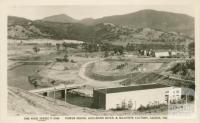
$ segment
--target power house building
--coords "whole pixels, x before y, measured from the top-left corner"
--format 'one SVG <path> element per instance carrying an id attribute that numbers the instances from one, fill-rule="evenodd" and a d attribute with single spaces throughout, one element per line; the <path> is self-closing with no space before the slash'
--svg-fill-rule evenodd
<path id="1" fill-rule="evenodd" d="M 111 88 L 99 89 L 93 91 L 93 96 L 94 100 L 93 105 L 95 108 L 106 109 L 104 110 L 117 109 L 127 109 L 136 110 L 140 107 L 143 106 L 152 105 L 167 104 L 172 101 L 175 101 L 181 99 L 187 95 L 194 96 L 194 90 L 189 89 L 185 88 L 175 87 L 165 85 L 156 83 L 152 83 L 154 84 L 146 84 L 134 86 L 122 87 Z"/>
<path id="2" fill-rule="evenodd" d="M 93 105 L 95 108 L 99 108 L 107 110 L 112 109 L 121 109 L 119 108 L 131 109 L 135 110 L 139 108 L 142 104 L 142 106 L 147 106 L 148 104 L 152 105 L 167 103 L 165 96 L 166 92 L 173 88 L 172 87 L 160 84 L 155 83 L 153 84 L 149 84 L 133 86 L 124 87 L 110 88 L 109 88 L 94 90 L 93 93 L 94 102 Z"/>

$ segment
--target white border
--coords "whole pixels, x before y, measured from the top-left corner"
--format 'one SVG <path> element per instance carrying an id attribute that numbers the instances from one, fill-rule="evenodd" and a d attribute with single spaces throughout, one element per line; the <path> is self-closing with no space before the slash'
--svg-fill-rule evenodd
<path id="1" fill-rule="evenodd" d="M 196 96 L 195 102 L 196 100 L 196 118 L 188 120 L 187 119 L 181 120 L 162 120 L 162 122 L 179 122 L 183 123 L 192 122 L 199 123 L 200 121 L 200 102 L 199 98 L 200 92 L 199 88 L 200 72 L 200 63 L 199 65 L 200 57 L 200 48 L 199 50 L 200 42 L 199 43 L 200 35 L 200 28 L 199 30 L 200 24 L 199 25 L 200 19 L 200 8 L 199 10 L 200 1 L 198 0 L 53 0 L 20 0 L 1 0 L 0 3 L 0 42 L 1 40 L 0 49 L 1 52 L 0 57 L 0 90 L 0 121 L 4 123 L 5 122 L 26 122 L 20 117 L 8 117 L 7 114 L 7 66 L 7 33 L 7 13 L 6 11 L 8 6 L 19 5 L 189 5 L 194 6 L 196 11 L 195 18 L 195 53 L 196 69 L 195 73 L 196 77 Z M 160 122 L 160 120 L 107 120 L 109 121 L 103 120 L 103 122 L 112 122 L 110 121 L 117 122 L 150 122 Z M 81 122 L 102 122 L 102 120 L 82 120 Z M 79 122 L 81 121 L 75 120 L 77 121 L 71 121 L 66 120 L 62 121 L 55 121 L 58 122 Z M 34 121 L 28 121 L 31 122 L 36 122 Z M 47 121 L 50 122 L 55 122 L 53 121 Z"/>

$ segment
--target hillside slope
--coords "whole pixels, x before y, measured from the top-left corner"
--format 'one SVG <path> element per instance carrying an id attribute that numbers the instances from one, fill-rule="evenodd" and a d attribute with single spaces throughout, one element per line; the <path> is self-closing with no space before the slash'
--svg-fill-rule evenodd
<path id="1" fill-rule="evenodd" d="M 116 15 L 99 18 L 95 19 L 91 18 L 86 18 L 81 20 L 77 20 L 67 15 L 63 14 L 46 17 L 47 18 L 42 19 L 42 21 L 56 22 L 65 23 L 80 23 L 89 25 L 94 24 L 94 25 L 100 23 L 112 23 L 117 25 L 130 26 L 131 26 L 135 28 L 149 28 L 160 29 L 169 32 L 173 31 L 184 34 L 191 37 L 194 37 L 194 18 L 190 16 L 183 14 L 169 12 L 152 10 L 150 9 L 144 9 L 146 10 L 142 10 L 135 12 L 131 13 L 122 15 Z"/>
<path id="2" fill-rule="evenodd" d="M 42 20 L 45 21 L 54 22 L 67 23 L 73 23 L 79 21 L 65 14 L 58 14 L 60 15 L 55 15 L 43 18 Z"/>
<path id="3" fill-rule="evenodd" d="M 8 114 L 13 116 L 20 115 L 28 115 L 26 114 L 33 115 L 54 115 L 52 116 L 59 115 L 61 116 L 66 115 L 70 115 L 74 114 L 79 115 L 77 114 L 82 115 L 86 114 L 89 115 L 89 113 L 85 113 L 83 108 L 66 103 L 62 101 L 57 100 L 56 103 L 57 104 L 54 104 L 54 100 L 50 98 L 46 98 L 33 94 L 21 89 L 13 87 L 9 87 L 8 90 Z M 73 107 L 73 111 L 71 110 Z"/>
<path id="4" fill-rule="evenodd" d="M 37 38 L 48 37 L 49 35 L 45 33 L 42 33 L 39 29 L 34 26 L 33 21 L 23 18 L 12 16 L 8 16 L 8 38 L 19 39 L 24 39 Z"/>
<path id="5" fill-rule="evenodd" d="M 194 35 L 194 18 L 190 16 L 182 14 L 166 12 L 162 11 L 148 10 L 142 10 L 140 11 L 128 14 L 120 15 L 109 16 L 93 20 L 90 24 L 105 23 L 112 23 L 117 25 L 121 25 L 132 26 L 136 28 L 141 28 L 145 27 L 157 29 L 161 29 L 165 31 L 173 31 L 183 33 L 191 37 L 195 36 Z"/>
<path id="6" fill-rule="evenodd" d="M 39 20 L 35 21 L 33 21 L 17 17 L 8 17 L 8 38 L 21 39 L 32 39 L 41 38 L 62 39 L 66 39 L 79 40 L 87 42 L 106 42 L 115 44 L 120 45 L 125 45 L 128 43 L 154 43 L 159 44 L 157 43 L 172 44 L 184 44 L 187 42 L 192 42 L 193 40 L 189 38 L 188 37 L 175 32 L 167 32 L 159 29 L 147 28 L 136 28 L 129 26 L 125 26 L 109 23 L 100 23 L 92 25 L 87 25 L 79 23 L 64 23 L 44 21 Z"/>

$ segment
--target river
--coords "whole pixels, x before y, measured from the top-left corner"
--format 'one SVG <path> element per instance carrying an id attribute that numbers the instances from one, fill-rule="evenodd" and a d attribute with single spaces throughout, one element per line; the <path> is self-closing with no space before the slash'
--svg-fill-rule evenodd
<path id="1" fill-rule="evenodd" d="M 30 75 L 34 75 L 32 74 L 36 73 L 36 71 L 41 69 L 45 66 L 43 65 L 20 65 L 22 66 L 17 66 L 16 68 L 9 70 L 8 71 L 8 77 L 7 75 L 8 79 L 7 78 L 8 82 L 8 86 L 12 86 L 16 87 L 26 90 L 36 89 L 34 88 L 36 87 L 32 86 L 34 85 L 28 82 L 28 76 Z"/>
<path id="2" fill-rule="evenodd" d="M 36 70 L 40 70 L 44 68 L 46 66 L 42 65 L 21 65 L 19 66 L 18 66 L 12 69 L 8 70 L 7 77 L 8 77 L 7 81 L 8 79 L 8 86 L 12 86 L 17 87 L 22 89 L 27 90 L 35 89 L 34 85 L 32 85 L 32 84 L 28 82 L 28 77 L 29 75 L 33 75 L 38 71 Z M 25 60 L 29 61 L 47 61 L 52 60 L 57 56 L 59 55 L 55 53 L 51 53 L 49 54 L 45 54 L 32 57 L 28 59 Z"/>

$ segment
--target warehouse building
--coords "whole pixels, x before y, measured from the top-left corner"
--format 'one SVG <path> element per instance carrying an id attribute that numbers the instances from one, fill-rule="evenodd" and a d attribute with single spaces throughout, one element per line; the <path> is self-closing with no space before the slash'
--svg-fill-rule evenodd
<path id="1" fill-rule="evenodd" d="M 178 54 L 175 52 L 155 52 L 155 57 L 166 57 L 176 55 Z"/>
<path id="2" fill-rule="evenodd" d="M 156 83 L 152 83 L 154 84 L 146 84 L 134 86 L 122 87 L 111 88 L 99 89 L 93 91 L 93 96 L 94 100 L 93 105 L 95 108 L 99 108 L 107 110 L 112 109 L 130 109 L 135 110 L 139 108 L 141 106 L 154 105 L 163 104 L 167 104 L 166 96 L 165 95 L 173 88 L 170 86 L 164 85 Z"/>

